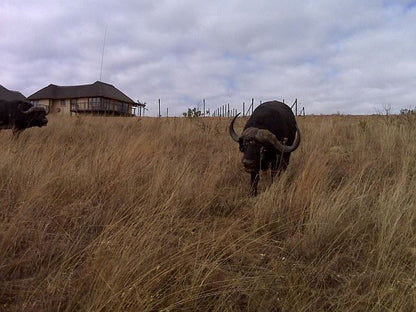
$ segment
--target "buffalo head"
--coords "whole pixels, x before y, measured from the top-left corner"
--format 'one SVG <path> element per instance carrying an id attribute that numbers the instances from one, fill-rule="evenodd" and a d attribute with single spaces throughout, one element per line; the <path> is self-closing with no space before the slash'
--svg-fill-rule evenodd
<path id="1" fill-rule="evenodd" d="M 234 129 L 234 123 L 239 114 L 237 114 L 233 119 L 229 127 L 229 133 L 232 139 L 239 144 L 239 148 L 243 155 L 242 162 L 247 172 L 259 172 L 261 165 L 261 153 L 262 149 L 274 149 L 281 153 L 291 153 L 299 146 L 300 140 L 300 135 L 298 130 L 296 133 L 296 137 L 292 145 L 288 146 L 278 140 L 276 136 L 271 131 L 254 127 L 249 127 L 244 130 L 240 136 L 237 135 Z"/>
<path id="2" fill-rule="evenodd" d="M 27 123 L 27 127 L 32 127 L 36 126 L 40 127 L 45 126 L 47 125 L 48 121 L 46 117 L 49 113 L 49 109 L 50 108 L 46 109 L 42 107 L 33 106 L 26 110 L 23 110 L 21 106 L 18 106 L 19 110 L 25 117 Z"/>

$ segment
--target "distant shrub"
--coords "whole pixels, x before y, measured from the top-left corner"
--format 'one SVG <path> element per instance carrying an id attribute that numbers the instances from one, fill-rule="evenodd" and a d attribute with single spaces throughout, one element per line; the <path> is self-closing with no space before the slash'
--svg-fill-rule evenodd
<path id="1" fill-rule="evenodd" d="M 185 117 L 190 117 L 188 118 L 195 117 L 200 117 L 202 114 L 203 113 L 199 110 L 195 108 L 191 109 L 192 108 L 188 108 L 188 111 L 183 113 L 184 118 Z"/>

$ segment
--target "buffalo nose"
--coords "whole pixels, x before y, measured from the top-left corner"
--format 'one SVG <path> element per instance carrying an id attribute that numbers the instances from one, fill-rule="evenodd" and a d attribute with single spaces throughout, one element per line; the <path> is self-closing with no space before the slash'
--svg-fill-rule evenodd
<path id="1" fill-rule="evenodd" d="M 243 158 L 242 162 L 245 167 L 249 167 L 253 166 L 254 162 L 252 160 L 244 159 Z"/>

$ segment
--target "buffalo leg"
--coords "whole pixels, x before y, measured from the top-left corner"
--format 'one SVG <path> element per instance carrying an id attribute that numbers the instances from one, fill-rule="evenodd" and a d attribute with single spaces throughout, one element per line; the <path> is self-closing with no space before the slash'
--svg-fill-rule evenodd
<path id="1" fill-rule="evenodd" d="M 287 169 L 289 162 L 290 157 L 290 153 L 286 153 L 282 155 L 277 154 L 277 157 L 273 160 L 271 170 L 271 176 L 272 182 L 277 173 L 278 174 L 280 175 L 280 174 Z"/>
<path id="2" fill-rule="evenodd" d="M 252 172 L 251 175 L 251 195 L 253 196 L 257 196 L 257 187 L 259 180 L 259 173 L 257 172 Z"/>
<path id="3" fill-rule="evenodd" d="M 274 177 L 275 177 L 278 170 L 279 164 L 281 157 L 279 154 L 274 154 L 271 160 L 271 181 L 273 184 Z"/>

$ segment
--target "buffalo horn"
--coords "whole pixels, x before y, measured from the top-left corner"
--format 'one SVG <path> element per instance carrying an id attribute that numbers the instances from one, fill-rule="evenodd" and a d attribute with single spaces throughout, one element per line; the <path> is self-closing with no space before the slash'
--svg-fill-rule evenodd
<path id="1" fill-rule="evenodd" d="M 47 113 L 46 113 L 46 109 L 42 107 L 38 107 L 32 106 L 31 108 L 26 111 L 24 111 L 19 108 L 22 114 L 29 114 L 36 111 L 43 111 L 47 114 L 48 112 L 49 114 L 49 109 Z"/>
<path id="2" fill-rule="evenodd" d="M 255 136 L 255 139 L 261 143 L 267 143 L 271 144 L 278 150 L 283 153 L 288 153 L 292 152 L 299 146 L 300 140 L 300 132 L 297 126 L 296 127 L 296 136 L 294 141 L 292 145 L 291 146 L 287 146 L 281 143 L 273 133 L 268 130 L 264 129 L 258 129 L 258 130 Z"/>
<path id="3" fill-rule="evenodd" d="M 239 142 L 239 137 L 235 131 L 234 128 L 234 123 L 236 119 L 240 114 L 239 112 L 233 119 L 231 122 L 231 123 L 229 127 L 229 133 L 231 137 L 235 142 Z"/>
<path id="4" fill-rule="evenodd" d="M 243 131 L 241 136 L 245 138 L 255 138 L 259 130 L 259 128 L 253 127 L 249 127 L 247 128 Z"/>
<path id="5" fill-rule="evenodd" d="M 18 108 L 22 114 L 27 114 L 32 112 L 34 108 L 33 106 L 27 110 L 26 111 L 22 110 L 22 104 L 19 104 Z"/>

